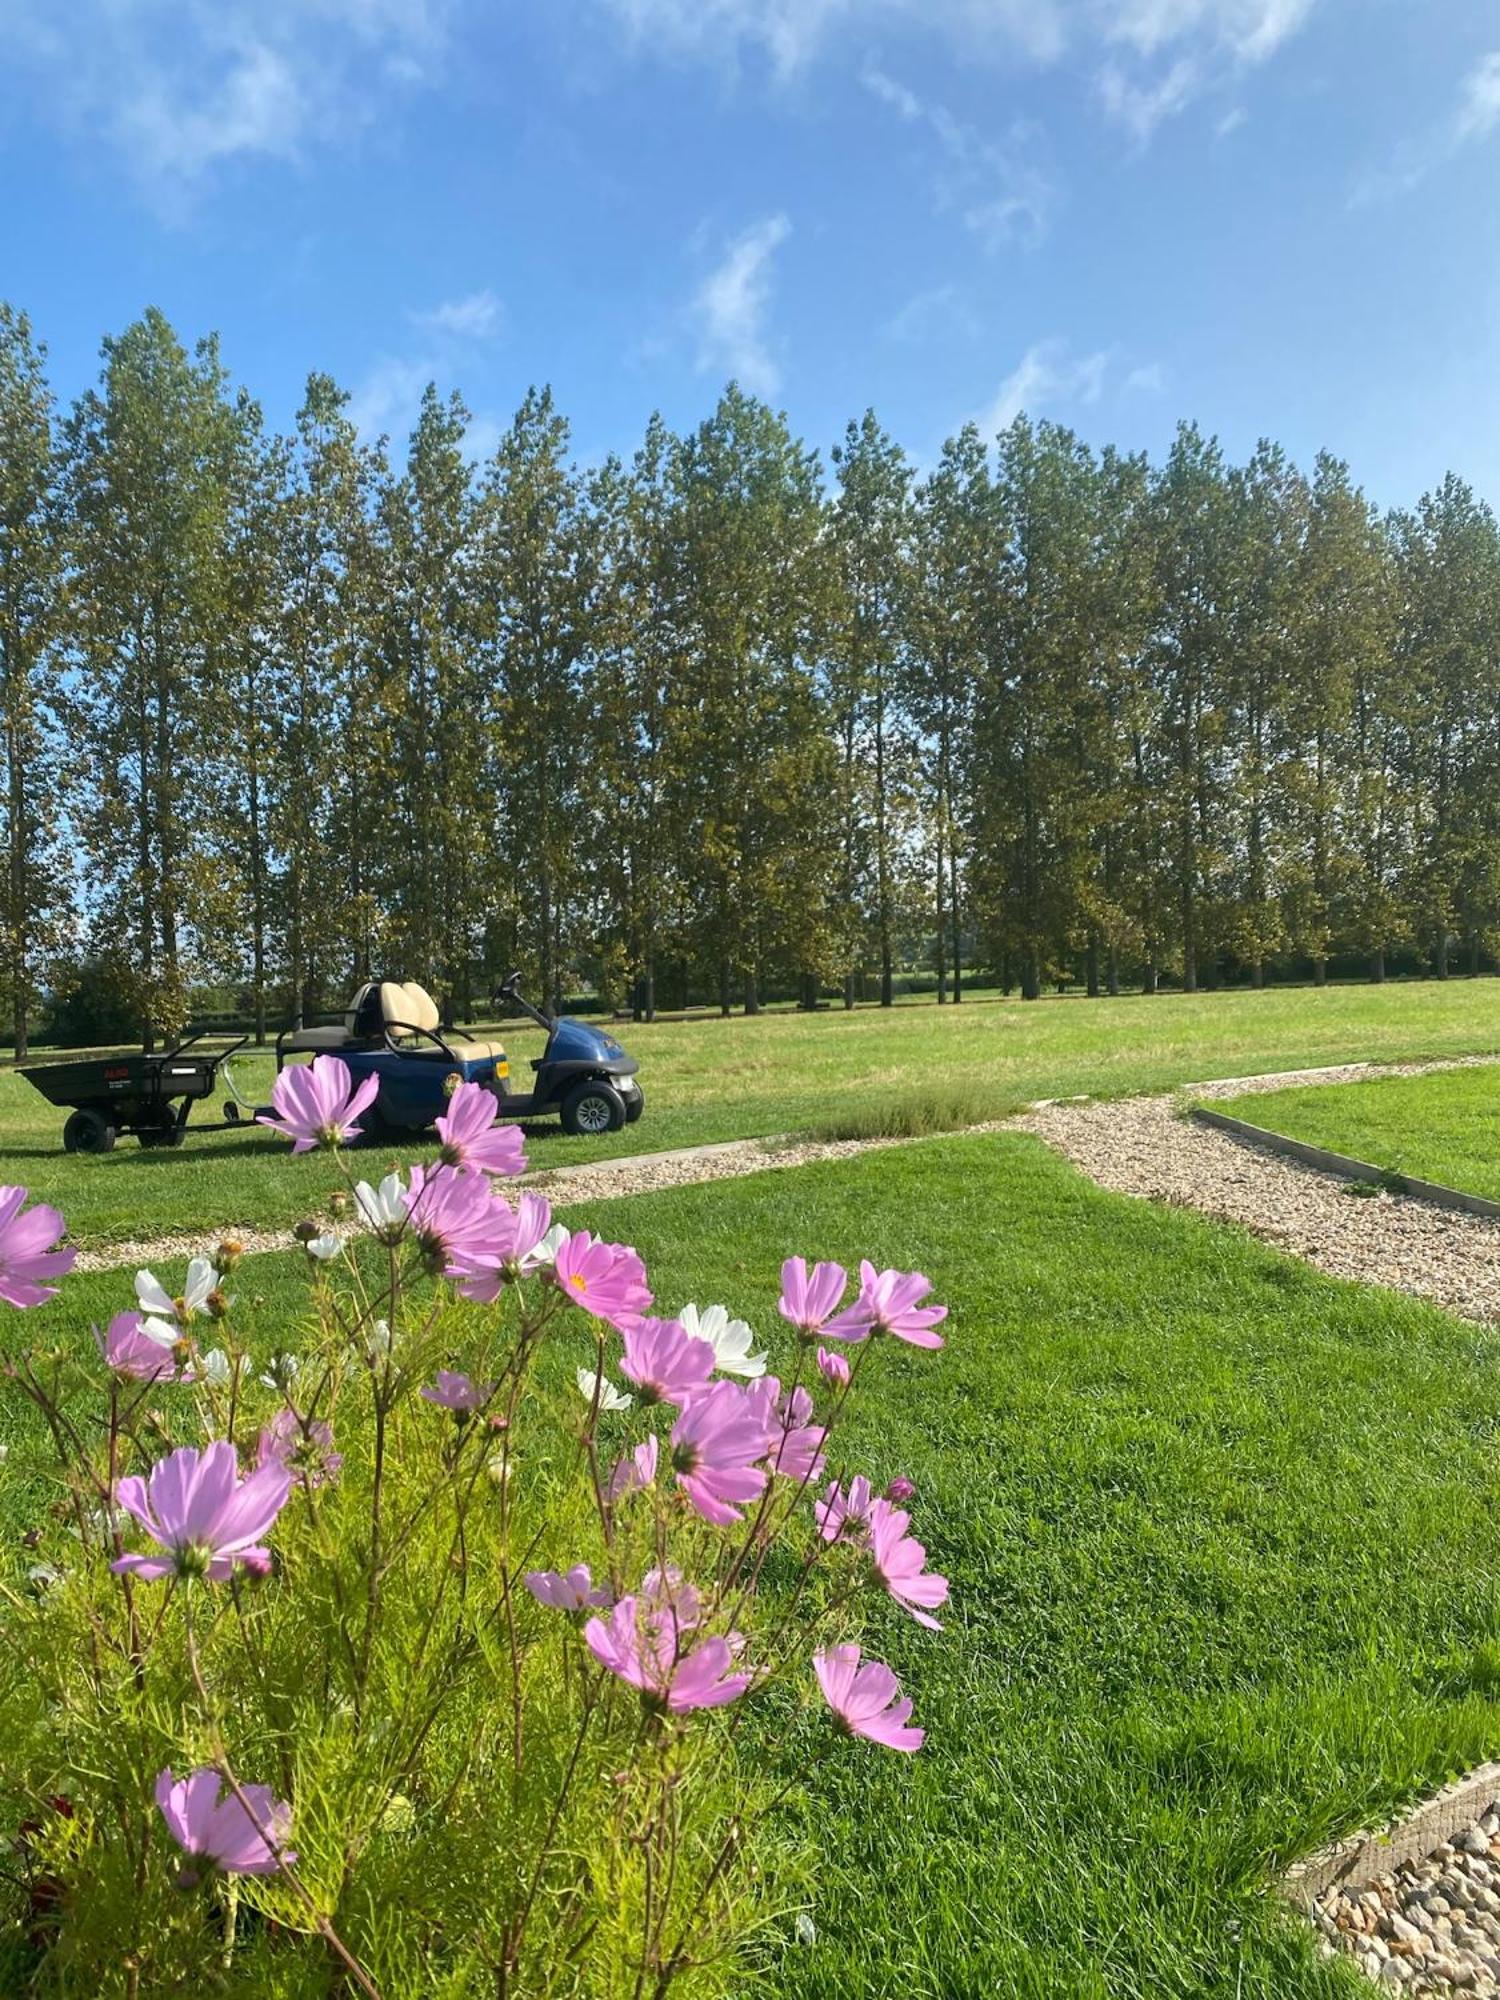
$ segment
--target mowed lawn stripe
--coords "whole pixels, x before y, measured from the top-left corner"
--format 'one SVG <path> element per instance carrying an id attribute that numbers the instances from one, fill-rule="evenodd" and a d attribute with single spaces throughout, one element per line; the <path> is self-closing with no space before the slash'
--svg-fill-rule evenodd
<path id="1" fill-rule="evenodd" d="M 545 1130 L 529 1147 L 538 1167 L 814 1129 L 821 1134 L 961 1126 L 1004 1115 L 1038 1098 L 1081 1093 L 1116 1095 L 1230 1075 L 1366 1059 L 1396 1060 L 1500 1050 L 1500 980 L 1480 980 L 1085 1000 L 1053 997 L 1031 1004 L 980 994 L 956 1008 L 926 1005 L 620 1027 L 620 1037 L 640 1064 L 647 1108 L 640 1122 L 605 1140 L 578 1141 Z M 105 1157 L 64 1156 L 59 1148 L 63 1117 L 12 1071 L 0 1071 L 0 1179 L 24 1182 L 63 1209 L 78 1243 L 149 1239 L 166 1231 L 280 1226 L 294 1221 L 321 1197 L 328 1176 L 316 1157 L 288 1162 L 285 1142 L 258 1129 L 189 1137 L 182 1150 L 142 1153 L 131 1139 Z M 241 1066 L 247 1096 L 261 1100 L 270 1090 L 271 1060 L 264 1052 Z M 539 1033 L 505 1027 L 518 1077 L 541 1048 Z M 367 1175 L 392 1156 L 385 1148 L 352 1160 Z M 405 1160 L 431 1150 L 420 1143 L 395 1150 Z"/>
<path id="2" fill-rule="evenodd" d="M 817 1861 L 806 1886 L 817 1942 L 794 1945 L 790 1919 L 769 1914 L 765 1969 L 771 1990 L 801 2000 L 967 2000 L 967 1996 L 1328 1996 L 1358 1993 L 1357 1974 L 1325 1964 L 1263 1888 L 1274 1865 L 1395 1805 L 1500 1747 L 1495 1530 L 1500 1339 L 1397 1295 L 1328 1280 L 1229 1229 L 1098 1191 L 1034 1140 L 1009 1136 L 929 1142 L 824 1165 L 580 1208 L 568 1218 L 639 1246 L 664 1306 L 724 1299 L 769 1337 L 781 1372 L 792 1364 L 774 1303 L 784 1253 L 922 1267 L 952 1307 L 949 1346 L 938 1356 L 891 1349 L 846 1438 L 850 1458 L 881 1481 L 901 1472 L 916 1481 L 915 1529 L 954 1585 L 944 1633 L 927 1635 L 884 1601 L 872 1605 L 865 1642 L 905 1678 L 929 1745 L 913 1760 L 830 1741 L 819 1717 L 798 1726 L 787 1756 L 811 1773 L 799 1814 Z M 71 1339 L 130 1296 L 127 1274 L 83 1278 L 27 1329 Z M 246 1326 L 294 1267 L 267 1258 L 235 1274 Z"/>

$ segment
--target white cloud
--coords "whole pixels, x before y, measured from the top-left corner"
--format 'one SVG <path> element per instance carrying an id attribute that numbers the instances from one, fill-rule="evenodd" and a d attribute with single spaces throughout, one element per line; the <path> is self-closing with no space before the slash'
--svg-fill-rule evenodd
<path id="1" fill-rule="evenodd" d="M 1409 142 L 1397 150 L 1388 164 L 1366 171 L 1356 181 L 1349 197 L 1352 207 L 1409 194 L 1469 144 L 1482 141 L 1500 127 L 1500 49 L 1483 56 L 1463 79 L 1457 105 L 1444 124 L 1418 142 Z"/>
<path id="2" fill-rule="evenodd" d="M 780 371 L 770 351 L 766 323 L 769 306 L 773 256 L 792 231 L 789 220 L 780 213 L 757 222 L 729 243 L 722 259 L 701 285 L 693 300 L 693 314 L 700 336 L 699 370 L 723 369 L 752 394 L 774 395 L 780 385 Z"/>
<path id="3" fill-rule="evenodd" d="M 1482 58 L 1465 80 L 1455 131 L 1459 142 L 1485 137 L 1500 124 L 1500 51 L 1495 51 Z"/>
<path id="4" fill-rule="evenodd" d="M 1163 394 L 1166 388 L 1166 373 L 1159 361 L 1136 366 L 1125 375 L 1122 385 L 1122 393 L 1155 396 Z"/>
<path id="5" fill-rule="evenodd" d="M 908 124 L 919 126 L 936 142 L 940 158 L 934 185 L 939 208 L 959 213 L 964 225 L 991 250 L 1009 242 L 1038 244 L 1045 235 L 1058 198 L 1053 182 L 1034 157 L 1035 133 L 1025 124 L 1014 125 L 1001 146 L 953 116 L 945 106 L 927 101 L 872 62 L 866 62 L 860 73 L 864 87 Z"/>
<path id="6" fill-rule="evenodd" d="M 1108 349 L 1073 358 L 1063 340 L 1051 339 L 1034 344 L 1000 387 L 990 404 L 974 418 L 982 436 L 988 438 L 1008 428 L 1021 413 L 1036 417 L 1045 406 L 1097 404 L 1102 394 L 1110 356 Z"/>
<path id="7" fill-rule="evenodd" d="M 1109 65 L 1101 72 L 1098 85 L 1101 102 L 1111 119 L 1123 126 L 1137 146 L 1146 147 L 1161 122 L 1183 110 L 1195 94 L 1200 79 L 1197 65 L 1188 57 L 1175 62 L 1151 84 L 1140 85 L 1130 81 L 1116 65 Z"/>
<path id="8" fill-rule="evenodd" d="M 350 393 L 347 415 L 364 441 L 372 443 L 383 434 L 399 441 L 415 423 L 421 396 L 435 372 L 430 361 L 384 356 L 376 361 Z"/>
<path id="9" fill-rule="evenodd" d="M 958 286 L 951 283 L 919 291 L 911 296 L 887 323 L 884 330 L 888 337 L 904 343 L 921 343 L 944 331 L 952 331 L 968 339 L 976 338 L 981 328 L 978 317 Z"/>
<path id="10" fill-rule="evenodd" d="M 450 0 L 129 0 L 74 0 L 65 9 L 52 0 L 5 0 L 0 6 L 0 77 L 27 89 L 42 113 L 81 141 L 109 143 L 133 175 L 168 212 L 183 209 L 215 168 L 232 159 L 301 160 L 314 146 L 347 138 L 370 122 L 388 90 L 427 80 L 442 46 Z"/>
<path id="11" fill-rule="evenodd" d="M 731 69 L 756 56 L 783 82 L 806 70 L 837 41 L 900 33 L 941 38 L 965 60 L 1020 60 L 1045 64 L 1070 56 L 1087 64 L 1103 61 L 1102 100 L 1142 144 L 1162 119 L 1184 108 L 1195 95 L 1271 58 L 1307 21 L 1320 0 L 590 0 L 621 24 L 635 49 L 651 54 L 711 61 Z M 907 117 L 930 115 L 912 93 L 893 81 L 886 101 Z"/>
<path id="12" fill-rule="evenodd" d="M 432 309 L 412 314 L 415 323 L 438 333 L 468 340 L 489 340 L 500 332 L 503 316 L 501 302 L 490 289 L 485 289 L 461 298 L 444 302 Z"/>

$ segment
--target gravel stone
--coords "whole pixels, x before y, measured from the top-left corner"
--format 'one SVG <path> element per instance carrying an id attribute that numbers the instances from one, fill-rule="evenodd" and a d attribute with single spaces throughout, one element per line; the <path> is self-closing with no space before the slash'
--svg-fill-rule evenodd
<path id="1" fill-rule="evenodd" d="M 1500 1863 L 1492 1856 L 1485 1826 L 1493 1811 L 1429 1855 L 1411 1859 L 1369 1885 L 1325 1889 L 1312 1910 L 1322 1954 L 1349 1954 L 1370 1980 L 1422 2000 L 1440 2000 L 1459 1993 L 1494 2000 L 1500 1993 L 1500 1956 L 1493 1933 L 1500 1928 L 1489 1908 L 1491 1898 L 1500 1897 Z M 1457 1904 L 1478 1906 L 1452 1918 L 1446 1913 Z"/>

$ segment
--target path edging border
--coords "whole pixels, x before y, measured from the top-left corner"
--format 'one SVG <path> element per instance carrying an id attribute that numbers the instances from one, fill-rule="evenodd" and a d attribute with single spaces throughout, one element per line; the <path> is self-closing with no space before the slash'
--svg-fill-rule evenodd
<path id="1" fill-rule="evenodd" d="M 1192 1119 L 1255 1147 L 1345 1179 L 1376 1183 L 1391 1192 L 1436 1206 L 1487 1218 L 1500 1218 L 1500 1202 L 1387 1169 L 1280 1134 L 1228 1114 L 1198 1104 L 1189 1107 Z"/>
<path id="2" fill-rule="evenodd" d="M 1289 1867 L 1277 1880 L 1278 1891 L 1296 1906 L 1308 1911 L 1316 1899 L 1332 1885 L 1355 1889 L 1368 1885 L 1406 1861 L 1424 1858 L 1500 1800 L 1500 1763 L 1489 1762 L 1468 1773 L 1383 1829 L 1363 1832 L 1329 1845 Z"/>

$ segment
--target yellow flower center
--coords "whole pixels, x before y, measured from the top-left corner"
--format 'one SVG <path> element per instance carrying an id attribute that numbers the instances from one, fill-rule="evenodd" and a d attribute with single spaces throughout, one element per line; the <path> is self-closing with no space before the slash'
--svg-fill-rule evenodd
<path id="1" fill-rule="evenodd" d="M 586 1280 L 582 1274 L 574 1273 L 569 1277 L 568 1282 L 578 1291 L 583 1293 L 586 1289 Z"/>

